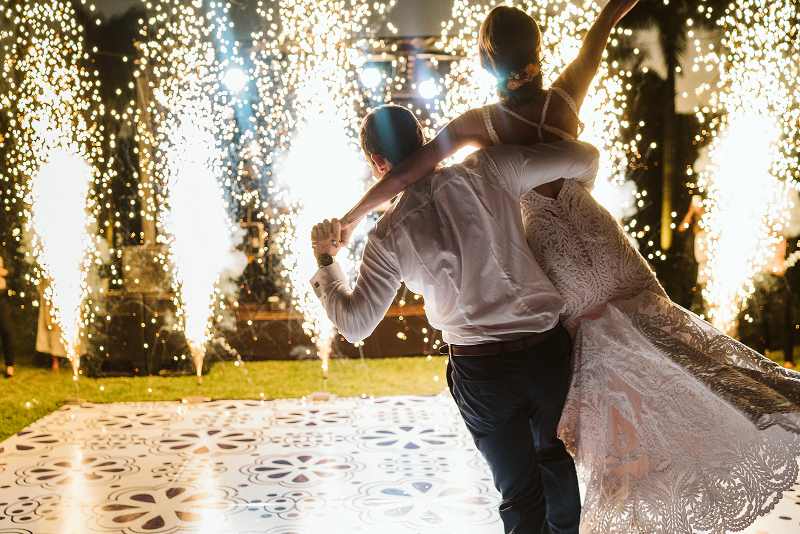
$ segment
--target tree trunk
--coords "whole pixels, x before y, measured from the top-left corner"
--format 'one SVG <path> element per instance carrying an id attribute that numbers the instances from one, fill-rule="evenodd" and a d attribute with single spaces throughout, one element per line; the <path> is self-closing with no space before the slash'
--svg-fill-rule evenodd
<path id="1" fill-rule="evenodd" d="M 660 245 L 662 250 L 669 250 L 672 245 L 673 231 L 672 227 L 673 221 L 673 188 L 676 179 L 677 161 L 676 147 L 677 121 L 675 101 L 676 89 L 676 69 L 678 65 L 678 50 L 674 44 L 677 40 L 672 36 L 667 36 L 663 49 L 667 68 L 663 113 L 662 175 L 662 199 Z"/>
<path id="2" fill-rule="evenodd" d="M 139 166 L 139 177 L 142 194 L 140 198 L 142 237 L 141 241 L 142 245 L 155 245 L 157 241 L 157 231 L 153 213 L 148 212 L 149 208 L 156 203 L 153 194 L 152 178 L 150 174 L 152 158 L 151 145 L 144 140 L 150 141 L 154 140 L 152 119 L 150 115 L 150 106 L 152 97 L 149 85 L 149 64 L 142 69 L 142 73 L 136 80 L 136 92 L 139 109 L 143 116 L 141 123 L 144 127 L 138 132 Z"/>

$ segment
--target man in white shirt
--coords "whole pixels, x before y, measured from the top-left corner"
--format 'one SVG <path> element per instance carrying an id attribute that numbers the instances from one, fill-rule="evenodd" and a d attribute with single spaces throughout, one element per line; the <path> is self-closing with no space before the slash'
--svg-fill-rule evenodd
<path id="1" fill-rule="evenodd" d="M 559 322 L 563 300 L 534 258 L 525 239 L 520 210 L 520 197 L 535 187 L 564 177 L 592 181 L 597 173 L 598 151 L 585 143 L 566 141 L 533 147 L 498 146 L 479 151 L 457 165 L 438 170 L 406 190 L 370 232 L 355 287 L 351 289 L 345 275 L 334 259 L 342 246 L 339 222 L 329 220 L 314 227 L 312 238 L 320 269 L 311 282 L 329 317 L 344 337 L 353 343 L 369 336 L 388 310 L 402 282 L 412 291 L 423 295 L 429 323 L 442 332 L 451 354 L 447 372 L 449 388 L 478 447 L 491 467 L 496 485 L 502 496 L 500 513 L 507 532 L 539 534 L 546 523 L 554 533 L 578 533 L 580 503 L 574 464 L 555 432 L 569 385 L 571 369 L 571 340 Z M 397 106 L 382 106 L 366 117 L 362 126 L 362 146 L 378 179 L 425 143 L 421 128 L 412 112 Z"/>

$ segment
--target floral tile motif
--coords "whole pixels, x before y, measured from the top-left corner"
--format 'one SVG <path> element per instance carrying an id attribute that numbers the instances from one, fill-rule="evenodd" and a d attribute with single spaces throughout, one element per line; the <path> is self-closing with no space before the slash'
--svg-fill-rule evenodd
<path id="1" fill-rule="evenodd" d="M 254 400 L 227 400 L 223 399 L 206 402 L 201 405 L 204 411 L 210 411 L 211 413 L 218 414 L 242 411 L 252 412 L 251 408 L 258 409 L 259 411 L 270 408 L 269 407 L 266 402 Z"/>
<path id="2" fill-rule="evenodd" d="M 170 433 L 156 440 L 156 452 L 164 454 L 192 455 L 225 454 L 238 454 L 255 450 L 256 446 L 261 441 L 260 432 L 249 430 L 235 430 L 210 429 L 206 430 L 192 430 Z"/>
<path id="3" fill-rule="evenodd" d="M 60 432 L 52 432 L 29 429 L 25 429 L 8 440 L 7 446 L 0 448 L 0 454 L 25 454 L 49 450 L 65 442 L 67 436 Z"/>
<path id="4" fill-rule="evenodd" d="M 263 401 L 213 401 L 201 405 L 194 410 L 188 412 L 189 416 L 186 421 L 194 428 L 262 428 L 272 426 L 272 410 L 267 402 Z"/>
<path id="5" fill-rule="evenodd" d="M 48 458 L 33 465 L 18 471 L 17 486 L 35 486 L 53 489 L 61 488 L 74 482 L 92 485 L 107 485 L 113 482 L 121 480 L 124 476 L 138 472 L 140 468 L 131 458 L 120 456 L 111 456 L 100 454 L 93 454 L 87 455 L 77 454 L 73 457 L 62 457 Z"/>
<path id="6" fill-rule="evenodd" d="M 288 432 L 276 433 L 268 437 L 271 443 L 275 444 L 285 449 L 296 450 L 320 448 L 327 449 L 345 444 L 350 440 L 350 436 L 344 433 L 333 430 L 328 430 L 324 431 L 300 432 Z"/>
<path id="7" fill-rule="evenodd" d="M 88 449 L 92 451 L 102 452 L 123 451 L 129 448 L 134 448 L 147 443 L 147 439 L 139 435 L 122 431 L 118 432 L 103 432 L 89 436 L 82 444 Z"/>
<path id="8" fill-rule="evenodd" d="M 227 522 L 225 516 L 230 510 L 235 509 L 238 503 L 235 490 L 221 487 L 208 488 L 177 485 L 168 485 L 154 488 L 131 488 L 110 494 L 108 501 L 97 508 L 98 515 L 101 519 L 101 526 L 115 532 L 135 534 L 145 533 L 162 534 L 189 531 L 209 528 L 210 524 L 225 528 Z"/>
<path id="9" fill-rule="evenodd" d="M 369 404 L 362 405 L 359 416 L 366 419 L 374 419 L 378 423 L 393 425 L 398 424 L 423 424 L 432 422 L 440 419 L 442 410 L 446 410 L 450 407 L 448 403 L 440 401 L 438 397 L 434 400 L 430 398 L 418 397 L 373 398 Z"/>
<path id="10" fill-rule="evenodd" d="M 0 534 L 442 534 L 497 534 L 503 531 L 497 512 L 498 499 L 488 469 L 475 448 L 449 396 L 407 397 L 332 400 L 323 404 L 302 400 L 254 401 L 219 401 L 199 404 L 155 403 L 86 404 L 65 406 L 0 444 Z M 800 486 L 779 503 L 774 513 L 744 534 L 786 534 L 800 532 Z"/>
<path id="11" fill-rule="evenodd" d="M 208 477 L 217 477 L 227 472 L 229 467 L 224 460 L 207 455 L 195 457 L 181 457 L 168 460 L 151 468 L 151 476 L 153 480 L 167 481 L 170 482 L 180 481 L 184 483 L 192 483 Z"/>
<path id="12" fill-rule="evenodd" d="M 22 496 L 14 501 L 9 503 L 0 502 L 0 520 L 4 519 L 8 520 L 12 523 L 24 524 L 42 521 L 52 521 L 58 519 L 58 513 L 61 506 L 61 496 L 54 493 L 52 494 L 44 494 L 37 497 L 27 496 Z"/>
<path id="13" fill-rule="evenodd" d="M 455 523 L 484 524 L 494 522 L 494 508 L 497 502 L 490 495 L 489 488 L 478 484 L 467 485 L 435 479 L 409 479 L 393 482 L 377 482 L 361 486 L 360 495 L 354 502 L 355 506 L 362 511 L 361 516 L 364 521 L 376 525 L 382 525 L 386 523 L 401 523 L 410 529 L 435 527 L 455 532 Z"/>
<path id="14" fill-rule="evenodd" d="M 359 437 L 359 442 L 362 447 L 373 450 L 392 450 L 413 451 L 448 448 L 459 442 L 459 433 L 451 427 L 443 428 L 438 425 L 401 425 L 399 426 L 383 426 L 367 429 Z"/>
<path id="15" fill-rule="evenodd" d="M 139 410 L 126 411 L 117 413 L 100 413 L 97 417 L 93 418 L 89 421 L 89 426 L 108 430 L 123 431 L 135 429 L 160 429 L 169 428 L 171 423 L 178 418 L 178 414 L 161 411 L 147 411 L 139 409 Z"/>
<path id="16" fill-rule="evenodd" d="M 251 500 L 246 507 L 247 511 L 255 512 L 263 519 L 299 520 L 306 515 L 312 515 L 325 508 L 327 503 L 325 497 L 302 490 L 295 490 L 283 493 L 271 492 L 264 495 L 264 497 Z"/>
<path id="17" fill-rule="evenodd" d="M 439 477 L 444 476 L 452 472 L 453 466 L 453 459 L 445 454 L 433 454 L 404 452 L 400 454 L 394 454 L 390 456 L 386 456 L 379 465 L 380 469 L 388 476 L 396 476 L 404 478 L 411 477 Z"/>
<path id="18" fill-rule="evenodd" d="M 298 454 L 261 457 L 254 464 L 246 466 L 242 471 L 252 483 L 264 485 L 271 485 L 278 484 L 291 487 L 304 487 L 320 485 L 333 480 L 350 479 L 354 473 L 363 467 L 346 456 L 322 455 L 306 452 Z"/>
<path id="19" fill-rule="evenodd" d="M 349 424 L 351 420 L 351 414 L 345 411 L 332 409 L 316 408 L 317 407 L 303 410 L 289 410 L 284 412 L 280 412 L 275 415 L 275 423 L 278 425 L 286 425 L 292 427 L 299 427 L 308 429 L 328 426 L 345 425 Z"/>
<path id="20" fill-rule="evenodd" d="M 201 428 L 214 427 L 227 427 L 244 428 L 251 427 L 257 424 L 266 426 L 267 422 L 260 418 L 253 417 L 253 414 L 246 412 L 226 411 L 219 414 L 204 412 L 196 416 L 191 419 L 192 426 Z"/>

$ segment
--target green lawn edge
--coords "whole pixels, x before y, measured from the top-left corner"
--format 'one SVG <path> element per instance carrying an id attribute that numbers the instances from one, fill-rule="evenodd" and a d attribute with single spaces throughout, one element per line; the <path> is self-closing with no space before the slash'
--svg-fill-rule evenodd
<path id="1" fill-rule="evenodd" d="M 199 385 L 193 376 L 162 377 L 158 376 L 101 378 L 80 377 L 76 382 L 67 368 L 55 374 L 48 370 L 18 365 L 14 379 L 0 379 L 0 441 L 4 440 L 68 402 L 76 400 L 95 403 L 167 401 L 175 401 L 190 397 L 207 397 L 211 399 L 263 399 L 300 398 L 321 390 L 341 397 L 413 395 L 433 395 L 444 391 L 446 357 L 435 356 L 355 360 L 337 359 L 331 361 L 328 379 L 323 381 L 320 362 L 312 360 L 247 362 L 241 365 L 230 362 L 217 362 Z"/>

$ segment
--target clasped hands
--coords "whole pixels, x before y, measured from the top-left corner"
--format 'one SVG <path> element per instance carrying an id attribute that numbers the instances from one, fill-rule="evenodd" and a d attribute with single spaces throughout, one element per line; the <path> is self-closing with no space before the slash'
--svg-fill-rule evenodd
<path id="1" fill-rule="evenodd" d="M 320 256 L 325 255 L 329 255 L 334 258 L 342 248 L 347 245 L 355 225 L 344 223 L 340 220 L 335 218 L 333 219 L 326 219 L 322 222 L 315 225 L 312 229 L 311 236 L 312 246 L 315 257 L 319 260 Z"/>

